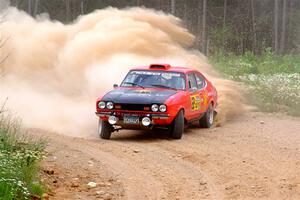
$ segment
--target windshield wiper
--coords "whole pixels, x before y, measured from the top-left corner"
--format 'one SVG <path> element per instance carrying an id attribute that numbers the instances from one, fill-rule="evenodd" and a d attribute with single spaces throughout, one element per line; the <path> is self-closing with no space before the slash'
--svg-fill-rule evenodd
<path id="1" fill-rule="evenodd" d="M 150 86 L 163 88 L 175 90 L 177 91 L 177 89 L 172 87 L 166 86 L 164 85 L 154 84 Z"/>
<path id="2" fill-rule="evenodd" d="M 140 87 L 144 89 L 145 87 L 139 84 L 131 82 L 123 82 L 123 84 L 131 84 L 131 85 Z"/>

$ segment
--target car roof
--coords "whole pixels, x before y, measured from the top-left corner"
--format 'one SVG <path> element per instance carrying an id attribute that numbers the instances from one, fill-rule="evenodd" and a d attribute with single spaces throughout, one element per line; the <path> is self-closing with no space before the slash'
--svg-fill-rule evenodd
<path id="1" fill-rule="evenodd" d="M 168 71 L 177 72 L 186 73 L 196 71 L 198 71 L 192 68 L 186 67 L 172 66 L 168 64 L 152 64 L 148 66 L 141 66 L 132 68 L 131 70 L 143 70 L 160 71 Z M 156 68 L 152 66 L 157 66 L 157 68 Z"/>

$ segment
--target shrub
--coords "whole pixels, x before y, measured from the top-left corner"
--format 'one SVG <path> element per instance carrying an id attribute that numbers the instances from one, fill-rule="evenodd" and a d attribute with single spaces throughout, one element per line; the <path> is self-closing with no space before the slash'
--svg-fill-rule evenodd
<path id="1" fill-rule="evenodd" d="M 253 74 L 241 76 L 240 75 L 239 80 L 247 84 L 249 89 L 249 96 L 251 99 L 250 101 L 252 102 L 264 111 L 271 112 L 278 111 L 282 112 L 286 112 L 292 115 L 300 116 L 300 74 L 291 74 L 281 73 L 283 74 L 263 75 L 257 75 Z"/>
<path id="2" fill-rule="evenodd" d="M 30 195 L 37 195 L 41 196 L 43 192 L 42 185 L 39 183 L 37 173 L 38 175 L 38 162 L 42 159 L 43 155 L 43 151 L 45 147 L 45 143 L 40 141 L 35 141 L 28 137 L 20 135 L 20 123 L 4 111 L 2 106 L 0 113 L 0 185 L 0 195 L 1 199 L 6 200 L 18 199 L 19 200 L 26 199 L 30 199 Z"/>
<path id="3" fill-rule="evenodd" d="M 245 83 L 250 95 L 249 96 L 250 101 L 257 106 L 263 111 L 272 112 L 276 111 L 287 112 L 288 114 L 300 116 L 300 55 L 292 55 L 278 56 L 274 54 L 270 49 L 266 49 L 262 55 L 257 56 L 250 52 L 247 52 L 243 55 L 239 56 L 232 54 L 226 54 L 221 51 L 217 52 L 210 57 L 210 60 L 213 65 L 228 78 Z"/>

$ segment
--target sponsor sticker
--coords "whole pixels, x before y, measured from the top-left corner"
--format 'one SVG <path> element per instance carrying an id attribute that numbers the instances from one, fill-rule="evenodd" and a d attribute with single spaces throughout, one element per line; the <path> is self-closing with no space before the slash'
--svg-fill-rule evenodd
<path id="1" fill-rule="evenodd" d="M 134 93 L 143 94 L 149 94 L 152 92 L 149 90 L 134 90 Z"/>
<path id="2" fill-rule="evenodd" d="M 161 75 L 161 72 L 146 71 L 133 71 L 129 74 L 143 75 L 153 75 L 157 76 Z"/>
<path id="3" fill-rule="evenodd" d="M 161 76 L 166 79 L 172 79 L 174 77 L 180 77 L 180 74 L 176 73 L 162 73 L 162 75 Z"/>
<path id="4" fill-rule="evenodd" d="M 200 110 L 200 106 L 201 100 L 200 96 L 198 94 L 196 95 L 191 95 L 190 98 L 191 98 L 192 110 Z"/>

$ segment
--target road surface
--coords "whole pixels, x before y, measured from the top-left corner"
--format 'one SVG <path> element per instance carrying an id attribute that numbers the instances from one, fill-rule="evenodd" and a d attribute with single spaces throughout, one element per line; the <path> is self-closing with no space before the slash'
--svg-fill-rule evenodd
<path id="1" fill-rule="evenodd" d="M 74 138 L 47 131 L 33 129 L 30 131 L 47 137 L 49 141 L 49 146 L 47 150 L 49 154 L 43 165 L 44 173 L 42 173 L 44 180 L 52 188 L 49 199 L 168 199 L 172 200 L 177 199 L 191 200 L 208 199 L 216 200 L 221 199 L 268 199 L 272 200 L 287 199 L 300 200 L 300 118 L 289 117 L 282 114 L 268 114 L 251 112 L 224 124 L 220 127 L 214 127 L 210 129 L 201 129 L 194 127 L 188 128 L 181 140 L 171 140 L 165 135 L 157 133 L 147 133 L 139 131 L 122 131 L 113 135 L 111 140 L 102 140 L 96 137 L 88 139 L 84 138 Z M 97 183 L 95 187 L 87 186 L 89 182 Z"/>

